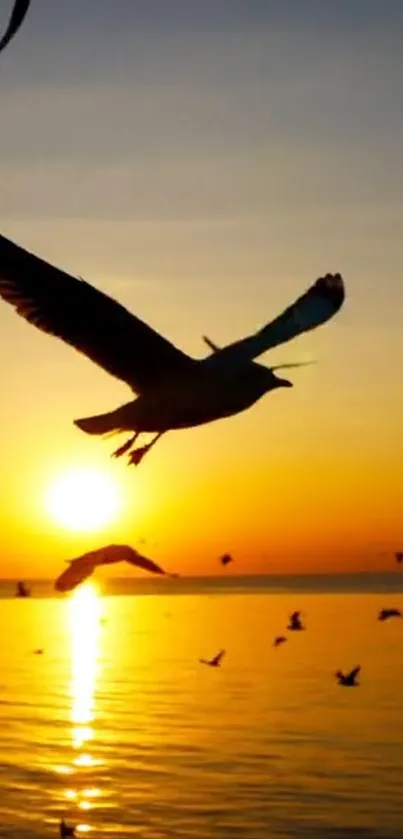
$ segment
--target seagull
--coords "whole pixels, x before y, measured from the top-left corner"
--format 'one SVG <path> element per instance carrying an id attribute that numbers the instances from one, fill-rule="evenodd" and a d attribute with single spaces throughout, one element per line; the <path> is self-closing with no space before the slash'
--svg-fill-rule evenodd
<path id="1" fill-rule="evenodd" d="M 5 48 L 12 39 L 22 24 L 30 5 L 31 0 L 15 0 L 11 15 L 8 24 L 6 31 L 0 41 L 0 52 Z"/>
<path id="2" fill-rule="evenodd" d="M 402 563 L 403 559 L 403 551 L 397 551 L 399 552 L 395 552 L 395 557 L 396 561 L 398 564 Z"/>
<path id="3" fill-rule="evenodd" d="M 356 680 L 361 668 L 360 666 L 357 666 L 347 674 L 343 674 L 339 669 L 335 674 L 335 675 L 340 685 L 348 687 L 358 686 L 360 684 Z"/>
<path id="4" fill-rule="evenodd" d="M 304 630 L 305 628 L 301 621 L 301 611 L 294 611 L 290 616 L 289 621 L 290 621 L 287 627 L 288 630 L 293 631 Z"/>
<path id="5" fill-rule="evenodd" d="M 198 661 L 202 664 L 212 667 L 219 667 L 223 658 L 225 654 L 225 650 L 221 650 L 214 658 L 208 660 L 206 659 L 201 659 Z"/>
<path id="6" fill-rule="evenodd" d="M 60 823 L 60 833 L 61 839 L 68 839 L 68 837 L 73 837 L 73 839 L 78 835 L 75 832 L 75 828 L 72 826 L 68 826 L 64 820 L 63 818 Z"/>
<path id="7" fill-rule="evenodd" d="M 285 636 L 276 636 L 273 641 L 273 646 L 276 647 L 277 647 L 284 643 L 288 640 Z"/>
<path id="8" fill-rule="evenodd" d="M 381 609 L 378 615 L 378 620 L 380 621 L 384 621 L 390 619 L 388 618 L 397 617 L 402 617 L 402 613 L 399 609 L 393 608 L 391 608 Z"/>
<path id="9" fill-rule="evenodd" d="M 127 562 L 149 572 L 157 574 L 169 576 L 163 569 L 151 560 L 143 556 L 131 547 L 124 545 L 109 545 L 82 555 L 72 560 L 68 560 L 69 566 L 56 580 L 54 586 L 57 591 L 62 592 L 71 591 L 78 585 L 89 577 L 98 566 L 111 564 L 123 561 Z"/>
<path id="10" fill-rule="evenodd" d="M 220 561 L 223 566 L 225 566 L 234 561 L 231 555 L 227 553 L 220 557 Z"/>
<path id="11" fill-rule="evenodd" d="M 194 427 L 237 414 L 249 408 L 268 392 L 281 387 L 293 387 L 289 380 L 276 376 L 274 372 L 283 366 L 266 367 L 253 361 L 264 352 L 328 321 L 342 306 L 345 295 L 344 284 L 340 274 L 327 274 L 321 277 L 299 298 L 281 314 L 254 334 L 230 344 L 202 359 L 191 358 L 114 300 L 82 279 L 71 276 L 25 250 L 4 237 L 0 236 L 0 297 L 13 306 L 19 314 L 42 331 L 58 337 L 129 386 L 138 397 L 108 413 L 74 420 L 76 427 L 91 435 L 109 435 L 113 433 L 131 432 L 131 437 L 112 454 L 117 458 L 129 452 L 140 434 L 155 434 L 149 443 L 130 452 L 127 462 L 137 465 L 162 435 L 170 430 Z"/>

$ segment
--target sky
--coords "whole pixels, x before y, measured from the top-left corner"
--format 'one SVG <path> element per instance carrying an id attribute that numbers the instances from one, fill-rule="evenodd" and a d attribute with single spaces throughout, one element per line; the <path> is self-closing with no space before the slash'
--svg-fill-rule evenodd
<path id="1" fill-rule="evenodd" d="M 402 315 L 403 139 L 403 8 L 399 0 L 323 3 L 318 0 L 203 0 L 71 0 L 65 4 L 35 0 L 22 28 L 0 59 L 0 233 L 109 293 L 192 356 L 204 355 L 203 333 L 223 344 L 248 334 L 279 313 L 322 273 L 341 271 L 348 292 L 344 308 L 329 324 L 262 357 L 264 364 L 315 359 L 317 364 L 290 372 L 295 388 L 271 393 L 245 414 L 200 428 L 168 434 L 135 470 L 109 458 L 116 441 L 88 437 L 73 426 L 73 419 L 109 410 L 131 399 L 127 387 L 66 346 L 25 323 L 5 303 L 0 303 L 0 372 L 3 389 L 0 418 L 2 568 L 5 576 L 46 576 L 57 572 L 62 560 L 108 541 L 146 540 L 153 558 L 185 574 L 217 573 L 217 556 L 229 550 L 237 561 L 225 573 L 288 573 L 390 569 L 388 552 L 402 547 L 403 363 Z M 71 533 L 52 521 L 45 499 L 49 485 L 73 467 L 100 469 L 119 485 L 124 506 L 113 524 L 93 534 Z M 0 0 L 1 19 L 7 21 L 11 3 Z"/>

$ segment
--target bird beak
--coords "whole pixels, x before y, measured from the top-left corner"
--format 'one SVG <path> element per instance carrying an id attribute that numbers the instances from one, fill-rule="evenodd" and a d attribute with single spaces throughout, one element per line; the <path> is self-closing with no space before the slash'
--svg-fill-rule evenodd
<path id="1" fill-rule="evenodd" d="M 293 383 L 286 379 L 279 378 L 278 381 L 279 386 L 288 387 L 293 387 Z"/>

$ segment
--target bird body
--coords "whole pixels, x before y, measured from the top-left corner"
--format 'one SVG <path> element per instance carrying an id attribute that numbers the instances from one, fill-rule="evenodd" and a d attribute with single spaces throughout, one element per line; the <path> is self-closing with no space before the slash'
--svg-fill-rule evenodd
<path id="1" fill-rule="evenodd" d="M 279 316 L 252 335 L 216 350 L 204 359 L 191 358 L 114 300 L 85 281 L 69 275 L 0 236 L 0 296 L 14 307 L 19 314 L 42 331 L 60 338 L 88 357 L 112 375 L 124 381 L 136 395 L 135 399 L 107 413 L 74 420 L 77 427 L 89 434 L 102 435 L 114 432 L 132 431 L 134 436 L 114 453 L 117 457 L 129 451 L 140 433 L 156 433 L 155 439 L 142 449 L 135 449 L 129 456 L 129 462 L 137 464 L 160 436 L 170 430 L 194 427 L 240 413 L 253 405 L 267 392 L 282 387 L 292 387 L 292 382 L 275 375 L 274 370 L 283 365 L 268 368 L 253 360 L 262 353 L 326 322 L 341 308 L 345 294 L 343 280 L 339 274 L 322 276 Z"/>
<path id="2" fill-rule="evenodd" d="M 343 672 L 339 670 L 335 673 L 336 678 L 341 686 L 351 687 L 358 686 L 357 677 L 362 667 L 358 666 L 345 675 Z"/>
<path id="3" fill-rule="evenodd" d="M 220 559 L 221 564 L 224 566 L 225 566 L 233 562 L 233 558 L 229 553 L 225 553 L 227 554 L 222 555 Z"/>
<path id="4" fill-rule="evenodd" d="M 305 629 L 302 623 L 301 618 L 301 611 L 295 611 L 290 615 L 289 622 L 287 629 L 291 631 L 300 631 Z"/>
<path id="5" fill-rule="evenodd" d="M 279 646 L 287 641 L 287 638 L 284 636 L 276 636 L 273 641 L 273 645 L 274 647 L 278 647 Z"/>
<path id="6" fill-rule="evenodd" d="M 107 565 L 123 561 L 127 562 L 149 572 L 161 575 L 166 575 L 165 571 L 153 561 L 141 555 L 135 550 L 129 546 L 123 545 L 110 545 L 87 553 L 75 559 L 68 561 L 69 566 L 57 579 L 55 583 L 55 589 L 60 592 L 70 591 L 86 579 L 92 574 L 96 567 L 103 565 Z"/>
<path id="7" fill-rule="evenodd" d="M 402 617 L 402 613 L 399 609 L 393 608 L 387 608 L 381 610 L 378 615 L 378 620 L 381 621 L 385 621 L 393 617 Z"/>
<path id="8" fill-rule="evenodd" d="M 199 662 L 210 667 L 219 667 L 223 658 L 225 654 L 225 650 L 221 650 L 216 656 L 211 659 L 200 659 Z"/>

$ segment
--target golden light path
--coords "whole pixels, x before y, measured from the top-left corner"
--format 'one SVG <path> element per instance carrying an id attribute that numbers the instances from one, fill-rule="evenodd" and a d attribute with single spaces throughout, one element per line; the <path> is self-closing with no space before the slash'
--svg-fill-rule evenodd
<path id="1" fill-rule="evenodd" d="M 72 663 L 71 693 L 72 699 L 71 717 L 72 725 L 72 744 L 76 754 L 73 760 L 73 765 L 77 770 L 81 767 L 90 768 L 98 764 L 90 754 L 89 744 L 93 736 L 92 724 L 95 710 L 95 690 L 98 665 L 101 601 L 96 587 L 93 583 L 82 586 L 75 591 L 69 603 Z M 66 790 L 66 799 L 75 801 L 80 810 L 90 810 L 92 806 L 91 800 L 100 794 L 100 790 L 93 787 Z M 88 824 L 80 824 L 76 826 L 77 831 L 84 833 L 91 829 Z"/>

